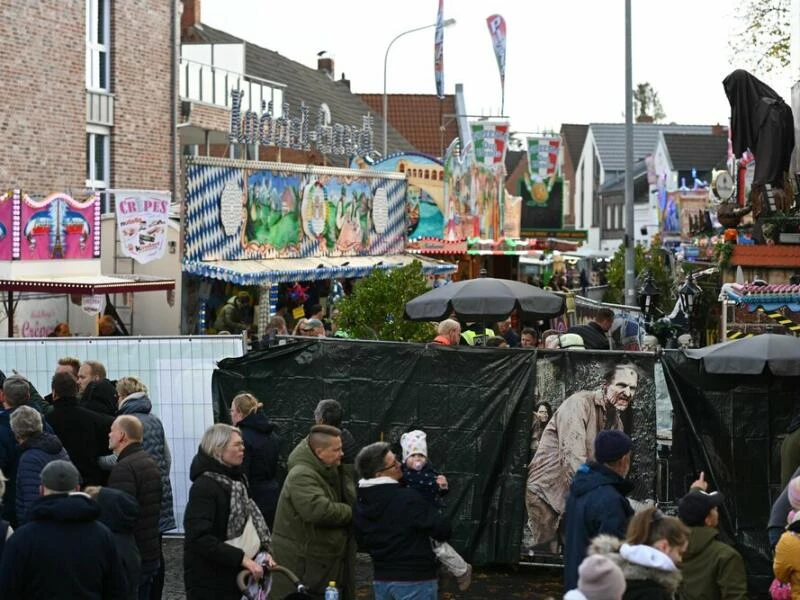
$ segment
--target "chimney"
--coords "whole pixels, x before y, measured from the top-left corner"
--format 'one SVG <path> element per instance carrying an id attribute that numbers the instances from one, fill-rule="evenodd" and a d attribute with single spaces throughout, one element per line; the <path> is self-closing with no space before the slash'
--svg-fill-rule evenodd
<path id="1" fill-rule="evenodd" d="M 712 132 L 711 130 L 712 135 L 719 136 L 726 136 L 727 134 L 727 128 L 722 125 L 718 123 L 717 124 L 712 126 Z"/>
<path id="2" fill-rule="evenodd" d="M 318 71 L 325 73 L 332 81 L 334 78 L 334 62 L 332 58 L 324 57 L 320 57 L 318 60 Z"/>
<path id="3" fill-rule="evenodd" d="M 181 31 L 184 32 L 193 28 L 200 24 L 201 20 L 201 0 L 182 0 L 181 27 Z"/>
<path id="4" fill-rule="evenodd" d="M 345 78 L 345 74 L 343 72 L 340 79 L 337 83 L 338 83 L 344 86 L 349 90 L 351 89 L 350 86 L 350 80 Z"/>

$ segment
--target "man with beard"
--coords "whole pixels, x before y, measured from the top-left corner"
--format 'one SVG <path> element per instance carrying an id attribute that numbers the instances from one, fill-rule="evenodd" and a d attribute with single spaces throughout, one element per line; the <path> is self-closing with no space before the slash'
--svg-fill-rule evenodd
<path id="1" fill-rule="evenodd" d="M 594 457 L 594 444 L 596 435 L 603 430 L 623 430 L 620 414 L 628 408 L 635 394 L 639 379 L 639 372 L 636 366 L 630 363 L 619 363 L 606 372 L 600 389 L 592 391 L 579 391 L 566 398 L 558 408 L 542 433 L 538 449 L 529 467 L 526 496 L 526 503 L 534 547 L 553 552 L 557 551 L 557 534 L 564 511 L 569 487 L 575 473 L 580 466 Z"/>

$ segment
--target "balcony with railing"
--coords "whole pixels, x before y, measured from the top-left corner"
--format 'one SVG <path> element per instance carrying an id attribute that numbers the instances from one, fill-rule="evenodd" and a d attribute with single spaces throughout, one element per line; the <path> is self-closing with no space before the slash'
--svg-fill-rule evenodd
<path id="1" fill-rule="evenodd" d="M 231 109 L 231 90 L 244 90 L 242 110 L 252 110 L 261 114 L 262 101 L 266 103 L 273 101 L 273 116 L 281 116 L 282 110 L 284 84 L 246 75 L 222 68 L 183 58 L 180 62 L 180 99 Z"/>

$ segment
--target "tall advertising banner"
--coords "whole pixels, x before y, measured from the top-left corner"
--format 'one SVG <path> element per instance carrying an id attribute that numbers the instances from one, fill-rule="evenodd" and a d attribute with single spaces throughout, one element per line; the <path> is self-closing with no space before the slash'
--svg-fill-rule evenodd
<path id="1" fill-rule="evenodd" d="M 559 136 L 532 136 L 527 138 L 527 153 L 530 177 L 532 184 L 532 194 L 535 201 L 545 202 L 554 182 L 557 169 L 557 163 L 561 140 Z"/>
<path id="2" fill-rule="evenodd" d="M 470 124 L 474 149 L 474 155 L 477 165 L 492 168 L 504 164 L 508 144 L 509 122 L 496 122 L 478 121 Z"/>
<path id="3" fill-rule="evenodd" d="M 504 110 L 504 91 L 505 73 L 506 51 L 506 24 L 504 18 L 500 15 L 495 14 L 487 17 L 487 24 L 492 41 L 500 75 L 502 100 L 501 103 L 501 115 Z"/>
<path id="4" fill-rule="evenodd" d="M 141 264 L 145 264 L 163 257 L 167 242 L 168 215 L 171 195 L 167 192 L 157 192 L 126 190 L 118 190 L 116 194 L 116 215 L 121 247 L 124 254 Z"/>
<path id="5" fill-rule="evenodd" d="M 557 554 L 563 545 L 561 534 L 570 483 L 581 465 L 593 459 L 594 439 L 599 431 L 606 429 L 623 430 L 633 439 L 632 461 L 628 479 L 634 486 L 629 498 L 634 502 L 655 501 L 656 447 L 656 398 L 654 377 L 655 359 L 652 354 L 577 351 L 539 352 L 536 368 L 536 384 L 525 502 L 528 520 L 523 533 L 522 555 L 543 554 Z"/>
<path id="6" fill-rule="evenodd" d="M 444 98 L 444 81 L 443 58 L 443 32 L 444 28 L 443 9 L 443 0 L 439 0 L 435 34 L 434 61 L 434 68 L 436 88 L 436 93 L 439 98 Z"/>

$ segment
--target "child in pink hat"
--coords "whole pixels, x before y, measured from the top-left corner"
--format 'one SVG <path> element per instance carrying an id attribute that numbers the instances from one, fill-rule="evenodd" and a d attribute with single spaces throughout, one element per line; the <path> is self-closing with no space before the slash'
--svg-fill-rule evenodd
<path id="1" fill-rule="evenodd" d="M 442 498 L 448 491 L 447 479 L 435 469 L 428 459 L 427 441 L 425 431 L 415 430 L 403 434 L 400 441 L 402 449 L 403 461 L 402 467 L 403 473 L 403 480 L 408 487 L 415 489 L 428 501 L 441 510 L 444 505 Z M 460 590 L 464 591 L 470 586 L 472 568 L 449 543 L 432 540 L 434 554 L 447 571 L 455 577 Z"/>

